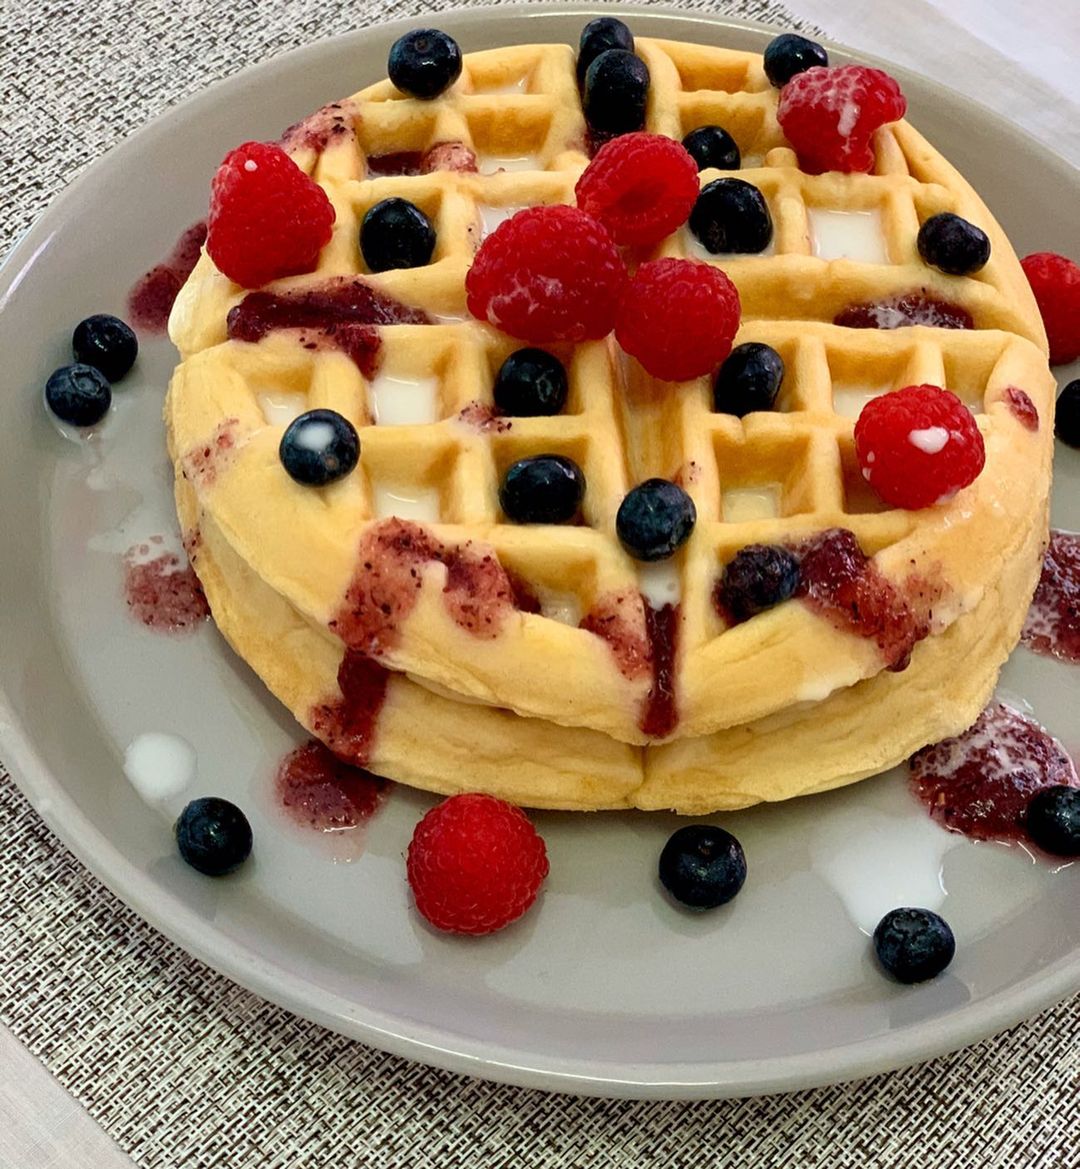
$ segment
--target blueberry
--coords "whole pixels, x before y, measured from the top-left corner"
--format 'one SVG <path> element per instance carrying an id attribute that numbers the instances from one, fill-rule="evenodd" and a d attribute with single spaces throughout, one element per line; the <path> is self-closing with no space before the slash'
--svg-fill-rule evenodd
<path id="1" fill-rule="evenodd" d="M 572 459 L 557 455 L 541 455 L 520 459 L 507 470 L 499 494 L 500 504 L 507 518 L 513 522 L 529 524 L 554 524 L 567 522 L 576 516 L 583 498 L 586 484 L 582 470 Z"/>
<path id="2" fill-rule="evenodd" d="M 768 206 L 759 189 L 752 184 L 737 178 L 715 179 L 702 188 L 689 219 L 690 230 L 710 253 L 759 253 L 768 246 L 773 237 L 773 225 Z"/>
<path id="3" fill-rule="evenodd" d="M 659 478 L 651 478 L 636 486 L 624 497 L 616 515 L 616 532 L 623 546 L 630 555 L 639 561 L 657 561 L 671 556 L 690 537 L 696 522 L 696 508 L 690 496 L 675 483 Z"/>
<path id="4" fill-rule="evenodd" d="M 494 388 L 495 406 L 505 415 L 520 417 L 548 416 L 558 414 L 565 404 L 568 388 L 566 371 L 558 359 L 544 350 L 533 348 L 523 348 L 509 355 L 497 373 Z"/>
<path id="5" fill-rule="evenodd" d="M 587 23 L 581 34 L 576 65 L 577 80 L 579 88 L 583 85 L 586 72 L 593 61 L 602 53 L 611 49 L 621 49 L 632 53 L 634 49 L 634 38 L 628 27 L 618 19 L 611 17 L 599 17 Z"/>
<path id="6" fill-rule="evenodd" d="M 989 260 L 991 249 L 990 239 L 981 229 L 958 215 L 946 212 L 934 215 L 925 221 L 920 228 L 917 239 L 918 251 L 925 262 L 950 275 L 969 275 L 981 269 Z"/>
<path id="7" fill-rule="evenodd" d="M 279 447 L 279 457 L 286 471 L 296 482 L 309 486 L 324 486 L 349 474 L 357 464 L 360 452 L 359 438 L 355 429 L 347 419 L 333 410 L 317 409 L 302 414 L 292 421 L 284 432 Z"/>
<path id="8" fill-rule="evenodd" d="M 741 155 L 738 146 L 732 136 L 724 129 L 715 125 L 706 125 L 693 130 L 684 137 L 682 144 L 696 162 L 699 171 L 711 168 L 723 170 L 738 170 L 741 165 Z"/>
<path id="9" fill-rule="evenodd" d="M 1055 415 L 1055 433 L 1060 440 L 1070 446 L 1080 449 L 1080 379 L 1076 379 L 1066 385 L 1058 396 Z"/>
<path id="10" fill-rule="evenodd" d="M 818 44 L 802 36 L 788 33 L 776 37 L 766 48 L 764 54 L 764 66 L 767 77 L 774 87 L 781 87 L 794 76 L 815 66 L 828 66 L 828 56 L 826 50 Z"/>
<path id="11" fill-rule="evenodd" d="M 689 825 L 677 830 L 670 838 L 661 852 L 658 869 L 659 879 L 670 895 L 677 901 L 691 908 L 703 910 L 717 907 L 732 900 L 744 885 L 747 872 L 745 856 L 739 841 L 725 830 L 708 825 Z"/>
<path id="12" fill-rule="evenodd" d="M 209 876 L 222 876 L 235 870 L 250 856 L 253 840 L 251 827 L 244 813 L 235 805 L 224 799 L 216 797 L 205 797 L 188 802 L 175 824 L 176 841 L 182 858 L 197 871 Z"/>
<path id="13" fill-rule="evenodd" d="M 428 100 L 437 97 L 452 85 L 460 75 L 462 68 L 462 56 L 458 44 L 447 34 L 435 29 L 419 29 L 411 31 L 395 41 L 390 50 L 388 61 L 388 76 L 399 90 L 412 97 Z"/>
<path id="14" fill-rule="evenodd" d="M 883 917 L 874 931 L 873 940 L 878 961 L 885 971 L 902 983 L 914 983 L 931 979 L 943 971 L 950 963 L 955 953 L 955 940 L 951 929 L 940 916 L 926 909 L 905 907 L 892 910 Z"/>
<path id="15" fill-rule="evenodd" d="M 46 403 L 54 415 L 63 422 L 79 427 L 92 426 L 103 418 L 111 405 L 112 393 L 109 381 L 98 369 L 86 364 L 72 364 L 58 369 L 48 378 L 45 390 Z"/>
<path id="16" fill-rule="evenodd" d="M 138 343 L 135 333 L 124 321 L 107 314 L 95 314 L 81 321 L 74 331 L 72 339 L 73 354 L 77 362 L 97 368 L 111 383 L 123 378 L 134 364 L 138 351 Z"/>
<path id="17" fill-rule="evenodd" d="M 714 602 L 723 615 L 735 623 L 742 622 L 792 597 L 800 584 L 800 569 L 797 557 L 788 549 L 775 545 L 752 544 L 743 548 L 726 564 L 714 594 Z"/>
<path id="18" fill-rule="evenodd" d="M 391 197 L 376 203 L 364 215 L 360 230 L 360 247 L 365 262 L 370 271 L 375 272 L 424 266 L 431 260 L 436 241 L 436 233 L 430 220 L 418 207 L 403 198 Z"/>
<path id="19" fill-rule="evenodd" d="M 1064 857 L 1080 857 L 1080 789 L 1064 785 L 1056 785 L 1037 792 L 1028 805 L 1026 816 L 1026 828 L 1033 841 L 1041 848 L 1052 855 Z"/>
<path id="20" fill-rule="evenodd" d="M 714 410 L 719 413 L 727 413 L 741 418 L 750 413 L 773 409 L 785 372 L 784 360 L 773 348 L 763 343 L 747 342 L 735 347 L 717 372 L 714 384 Z"/>
<path id="21" fill-rule="evenodd" d="M 594 131 L 612 135 L 638 131 L 644 127 L 646 106 L 650 80 L 649 71 L 644 62 L 632 53 L 622 49 L 609 49 L 597 56 L 586 71 L 584 87 L 583 108 L 587 122 Z"/>

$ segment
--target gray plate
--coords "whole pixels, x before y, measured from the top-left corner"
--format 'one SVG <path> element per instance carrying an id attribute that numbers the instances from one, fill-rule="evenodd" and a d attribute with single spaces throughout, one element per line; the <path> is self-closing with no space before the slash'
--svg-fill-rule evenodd
<path id="1" fill-rule="evenodd" d="M 4 502 L 0 716 L 3 757 L 42 816 L 91 869 L 147 920 L 196 956 L 273 1001 L 365 1042 L 451 1069 L 533 1086 L 622 1096 L 685 1097 L 748 1094 L 821 1084 L 914 1062 L 987 1035 L 1080 988 L 1080 864 L 1053 871 L 1017 850 L 947 837 L 928 822 L 895 773 L 834 794 L 725 818 L 745 844 L 752 875 L 738 900 L 712 916 L 688 917 L 664 902 L 653 877 L 657 853 L 676 820 L 664 815 L 539 815 L 551 856 L 551 876 L 541 904 L 515 927 L 485 941 L 436 936 L 410 911 L 400 855 L 430 798 L 399 788 L 373 825 L 362 853 L 306 836 L 280 818 L 269 795 L 275 764 L 299 737 L 295 727 L 209 626 L 187 639 L 156 636 L 133 623 L 123 611 L 120 553 L 141 538 L 175 531 L 160 421 L 161 400 L 175 354 L 165 341 L 149 342 L 95 443 L 75 443 L 57 433 L 42 409 L 39 388 L 47 372 L 64 361 L 71 325 L 92 311 L 123 312 L 127 289 L 204 210 L 208 179 L 224 152 L 243 138 L 270 137 L 308 111 L 381 76 L 389 43 L 407 26 L 389 25 L 287 53 L 223 83 L 156 120 L 90 169 L 23 238 L 0 275 L 0 347 L 5 363 L 5 424 L 0 431 L 0 494 Z M 1078 173 L 977 106 L 897 68 L 911 101 L 910 116 L 982 191 L 1021 251 L 1067 248 L 1080 238 Z M 959 954 L 947 974 L 928 986 L 903 989 L 880 978 L 858 926 L 891 903 L 941 899 L 958 936 Z M 248 809 L 258 844 L 253 862 L 235 879 L 215 883 L 195 875 L 174 856 L 169 824 L 186 797 L 211 792 L 231 797 Z M 124 748 L 139 732 L 180 733 L 198 749 L 196 786 L 162 810 L 142 802 L 120 772 Z M 470 50 L 524 41 L 575 40 L 587 10 L 544 7 L 456 13 L 439 19 Z M 1075 751 L 1076 670 L 1017 652 L 1004 683 Z M 646 10 L 628 14 L 639 33 L 760 50 L 770 34 L 751 26 Z M 1080 455 L 1060 450 L 1055 521 L 1080 528 Z"/>

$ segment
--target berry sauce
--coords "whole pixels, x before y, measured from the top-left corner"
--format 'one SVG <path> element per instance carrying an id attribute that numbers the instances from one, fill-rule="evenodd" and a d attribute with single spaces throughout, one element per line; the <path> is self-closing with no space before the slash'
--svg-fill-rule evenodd
<path id="1" fill-rule="evenodd" d="M 177 295 L 196 265 L 207 236 L 207 223 L 202 221 L 189 227 L 180 238 L 169 257 L 139 279 L 129 293 L 127 308 L 128 319 L 136 329 L 146 333 L 165 333 L 168 319 Z"/>
<path id="2" fill-rule="evenodd" d="M 414 176 L 422 174 L 422 163 L 425 153 L 418 151 L 404 151 L 377 155 L 368 156 L 366 160 L 367 175 L 369 178 L 384 177 Z"/>
<path id="3" fill-rule="evenodd" d="M 352 359 L 365 377 L 373 377 L 376 370 L 380 345 L 378 333 L 373 326 L 391 324 L 430 324 L 430 318 L 421 310 L 409 307 L 358 279 L 345 278 L 330 281 L 321 288 L 293 293 L 273 293 L 262 291 L 250 293 L 228 313 L 227 334 L 233 340 L 257 342 L 276 329 L 302 329 L 301 344 L 308 349 L 331 347 L 340 350 Z"/>
<path id="4" fill-rule="evenodd" d="M 1080 535 L 1052 529 L 1041 575 L 1022 633 L 1023 644 L 1036 652 L 1053 656 L 1068 662 L 1080 664 Z"/>
<path id="5" fill-rule="evenodd" d="M 439 171 L 450 171 L 462 173 L 474 173 L 478 170 L 476 156 L 462 141 L 436 143 L 426 151 L 408 151 L 369 156 L 366 160 L 367 176 L 371 178 L 425 175 Z"/>
<path id="6" fill-rule="evenodd" d="M 210 440 L 204 445 L 187 452 L 182 458 L 182 466 L 184 477 L 197 486 L 204 488 L 212 486 L 221 467 L 230 459 L 235 448 L 235 432 L 240 420 L 236 418 L 229 418 L 219 424 Z"/>
<path id="7" fill-rule="evenodd" d="M 461 409 L 457 415 L 457 421 L 483 434 L 490 433 L 504 433 L 510 431 L 513 425 L 512 421 L 498 414 L 494 407 L 476 400 L 469 403 Z"/>
<path id="8" fill-rule="evenodd" d="M 315 707 L 310 713 L 311 727 L 335 755 L 361 766 L 368 762 L 375 738 L 378 720 L 386 695 L 390 674 L 386 669 L 361 653 L 347 648 L 338 671 L 339 696 Z"/>
<path id="9" fill-rule="evenodd" d="M 163 552 L 153 555 L 156 545 L 163 543 L 163 537 L 153 537 L 151 541 L 133 546 L 124 556 L 124 592 L 129 611 L 142 625 L 159 632 L 189 631 L 199 626 L 209 615 L 209 607 L 197 576 L 191 566 L 175 553 Z"/>
<path id="10" fill-rule="evenodd" d="M 287 128 L 280 138 L 280 144 L 284 150 L 309 149 L 320 155 L 331 143 L 354 135 L 350 112 L 342 103 L 331 103 Z"/>
<path id="11" fill-rule="evenodd" d="M 972 329 L 975 321 L 963 307 L 920 293 L 910 293 L 876 302 L 850 305 L 835 316 L 834 324 L 845 327 L 890 329 L 919 325 L 955 329 Z"/>
<path id="12" fill-rule="evenodd" d="M 1008 386 L 1004 392 L 1004 398 L 1011 412 L 1029 431 L 1037 432 L 1039 428 L 1039 418 L 1037 410 L 1030 396 L 1023 390 L 1014 386 Z"/>
<path id="13" fill-rule="evenodd" d="M 677 632 L 681 606 L 667 604 L 658 609 L 645 605 L 645 625 L 651 653 L 653 680 L 639 724 L 643 733 L 655 738 L 662 738 L 671 734 L 678 722 L 674 691 L 674 674 Z"/>
<path id="14" fill-rule="evenodd" d="M 625 678 L 632 680 L 643 676 L 651 671 L 651 650 L 646 627 L 645 611 L 647 607 L 639 593 L 616 593 L 602 595 L 580 623 L 579 627 L 600 637 L 606 642 L 614 655 L 620 671 Z"/>
<path id="15" fill-rule="evenodd" d="M 275 785 L 278 802 L 298 824 L 323 832 L 333 832 L 356 828 L 372 818 L 384 801 L 390 784 L 383 778 L 339 760 L 318 740 L 310 740 L 284 757 L 276 776 Z"/>
<path id="16" fill-rule="evenodd" d="M 1080 786 L 1080 777 L 1062 745 L 1033 720 L 996 700 L 981 715 L 966 733 L 918 751 L 910 761 L 911 784 L 916 795 L 943 827 L 979 840 L 1031 843 L 1024 827 L 1026 808 L 1033 795 L 1043 788 L 1058 785 Z"/>
<path id="17" fill-rule="evenodd" d="M 838 628 L 875 640 L 890 670 L 901 671 L 908 665 L 914 645 L 929 633 L 928 621 L 918 616 L 893 584 L 879 572 L 862 550 L 852 531 L 836 528 L 820 533 L 793 549 L 800 558 L 800 583 L 796 595 Z M 922 600 L 931 600 L 929 589 L 925 589 Z"/>

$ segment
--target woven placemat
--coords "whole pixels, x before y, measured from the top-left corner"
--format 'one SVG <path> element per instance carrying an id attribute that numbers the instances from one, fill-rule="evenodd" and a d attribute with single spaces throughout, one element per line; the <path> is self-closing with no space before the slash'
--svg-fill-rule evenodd
<path id="1" fill-rule="evenodd" d="M 757 1100 L 689 1104 L 604 1101 L 513 1089 L 436 1071 L 364 1047 L 273 1007 L 204 967 L 151 929 L 89 874 L 52 835 L 0 767 L 0 1018 L 143 1169 L 317 1169 L 341 1166 L 404 1169 L 606 1167 L 721 1165 L 795 1167 L 1023 1166 L 1027 1169 L 1077 1169 L 1080 1145 L 1080 1013 L 1076 999 L 1001 1036 L 922 1067 L 845 1086 Z M 0 41 L 3 131 L 0 135 L 0 254 L 81 167 L 160 110 L 254 60 L 367 23 L 444 7 L 364 0 L 339 8 L 320 0 L 108 2 L 74 7 L 51 0 L 5 0 Z M 799 26 L 773 0 L 734 0 L 728 4 L 686 3 L 687 7 Z"/>

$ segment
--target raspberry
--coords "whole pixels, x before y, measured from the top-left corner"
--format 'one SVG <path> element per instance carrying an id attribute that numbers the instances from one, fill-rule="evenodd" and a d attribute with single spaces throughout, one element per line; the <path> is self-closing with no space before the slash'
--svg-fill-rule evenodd
<path id="1" fill-rule="evenodd" d="M 255 288 L 280 277 L 314 270 L 322 247 L 330 240 L 336 213 L 325 192 L 297 166 L 278 145 L 248 142 L 228 153 L 212 181 L 208 227 L 207 250 L 220 272 L 245 288 Z"/>
<path id="2" fill-rule="evenodd" d="M 794 76 L 782 89 L 777 111 L 779 124 L 798 155 L 801 167 L 808 173 L 820 173 L 824 171 L 870 172 L 874 164 L 874 155 L 870 145 L 871 136 L 879 127 L 903 117 L 906 111 L 906 100 L 897 82 L 883 71 L 859 65 L 847 65 L 833 68 L 816 66 Z"/>
<path id="3" fill-rule="evenodd" d="M 870 400 L 862 410 L 854 430 L 857 457 L 865 479 L 884 502 L 895 507 L 919 509 L 947 499 L 974 481 L 983 468 L 985 458 L 984 441 L 972 414 L 954 393 L 933 385 L 910 386 Z"/>
<path id="4" fill-rule="evenodd" d="M 465 279 L 469 312 L 516 338 L 536 343 L 600 339 L 612 331 L 618 300 L 626 284 L 626 269 L 606 228 L 577 208 L 560 205 L 526 208 L 504 222 L 484 240 Z"/>
<path id="5" fill-rule="evenodd" d="M 735 286 L 720 269 L 706 263 L 665 258 L 641 264 L 630 283 L 620 304 L 615 330 L 618 343 L 654 377 L 670 381 L 682 381 L 708 374 L 728 356 L 740 319 L 740 300 Z"/>
<path id="6" fill-rule="evenodd" d="M 1063 256 L 1049 252 L 1030 254 L 1022 260 L 1022 265 L 1035 296 L 1048 337 L 1051 364 L 1066 364 L 1080 357 L 1080 266 Z"/>
<path id="7" fill-rule="evenodd" d="M 605 225 L 617 244 L 650 247 L 657 244 L 686 221 L 699 194 L 698 165 L 682 145 L 662 135 L 637 132 L 620 136 L 603 145 L 577 183 L 575 191 L 579 208 Z"/>
<path id="8" fill-rule="evenodd" d="M 521 916 L 532 904 L 549 870 L 544 842 L 521 810 L 488 794 L 462 794 L 451 797 L 428 812 L 416 826 L 407 854 L 407 876 L 419 913 L 438 929 L 455 933 L 481 935 L 501 929 Z"/>

